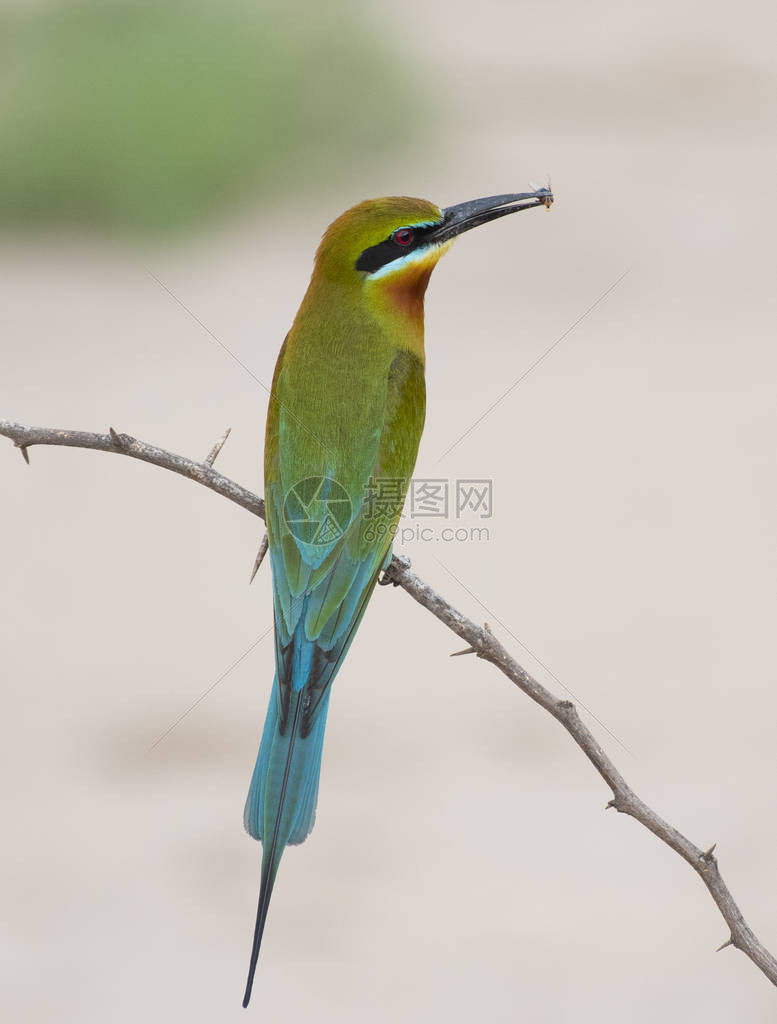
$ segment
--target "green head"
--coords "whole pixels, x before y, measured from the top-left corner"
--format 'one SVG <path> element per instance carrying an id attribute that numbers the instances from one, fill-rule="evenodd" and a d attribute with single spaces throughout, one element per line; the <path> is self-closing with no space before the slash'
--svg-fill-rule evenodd
<path id="1" fill-rule="evenodd" d="M 424 277 L 424 286 L 435 264 L 459 234 L 494 219 L 529 208 L 551 204 L 553 197 L 549 189 L 541 189 L 532 193 L 508 194 L 480 199 L 441 209 L 429 201 L 405 197 L 389 197 L 363 201 L 344 213 L 329 226 L 318 249 L 314 274 L 331 281 L 369 289 L 380 281 L 393 288 L 405 281 L 409 286 Z"/>

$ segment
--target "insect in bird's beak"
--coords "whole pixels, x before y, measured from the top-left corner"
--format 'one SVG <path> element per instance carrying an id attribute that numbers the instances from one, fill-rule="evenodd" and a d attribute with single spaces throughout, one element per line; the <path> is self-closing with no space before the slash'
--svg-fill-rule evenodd
<path id="1" fill-rule="evenodd" d="M 550 175 L 547 175 L 546 181 L 546 185 L 542 186 L 532 181 L 529 182 L 529 186 L 538 193 L 545 193 L 546 197 L 544 203 L 546 210 L 549 210 L 554 200 L 551 183 Z"/>

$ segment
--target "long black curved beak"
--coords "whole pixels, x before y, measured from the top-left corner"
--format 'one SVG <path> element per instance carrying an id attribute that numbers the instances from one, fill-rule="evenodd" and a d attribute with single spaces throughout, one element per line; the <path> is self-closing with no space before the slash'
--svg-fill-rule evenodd
<path id="1" fill-rule="evenodd" d="M 443 223 L 427 237 L 427 241 L 438 244 L 448 241 L 460 234 L 490 221 L 516 212 L 541 206 L 549 208 L 555 198 L 549 186 L 532 192 L 500 195 L 473 200 L 443 209 Z"/>

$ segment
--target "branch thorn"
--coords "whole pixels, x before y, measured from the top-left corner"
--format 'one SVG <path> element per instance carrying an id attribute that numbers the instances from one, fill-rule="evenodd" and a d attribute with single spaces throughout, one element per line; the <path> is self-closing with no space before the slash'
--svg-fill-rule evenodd
<path id="1" fill-rule="evenodd" d="M 454 652 L 449 657 L 455 657 L 472 654 L 478 654 L 474 647 L 468 647 L 468 648 Z"/>
<path id="2" fill-rule="evenodd" d="M 255 561 L 249 582 L 249 586 L 254 580 L 263 561 L 268 549 L 268 538 L 267 533 L 265 533 L 261 542 Z"/>
<path id="3" fill-rule="evenodd" d="M 204 461 L 205 465 L 212 467 L 215 461 L 222 449 L 231 432 L 231 427 L 228 427 L 226 430 L 213 446 Z"/>
<path id="4" fill-rule="evenodd" d="M 111 440 L 115 447 L 121 449 L 125 449 L 126 445 L 122 437 L 115 430 L 112 426 L 109 429 L 109 433 Z"/>
<path id="5" fill-rule="evenodd" d="M 721 951 L 729 946 L 733 946 L 734 942 L 733 937 L 729 937 L 729 939 L 719 946 L 716 950 L 716 952 Z"/>
<path id="6" fill-rule="evenodd" d="M 30 466 L 30 461 L 28 451 L 28 446 L 17 442 L 16 445 L 19 449 L 22 456 L 26 464 Z"/>

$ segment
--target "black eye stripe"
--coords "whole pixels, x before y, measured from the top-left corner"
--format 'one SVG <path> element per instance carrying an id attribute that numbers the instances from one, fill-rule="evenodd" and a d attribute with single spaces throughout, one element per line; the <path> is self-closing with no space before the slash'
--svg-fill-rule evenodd
<path id="1" fill-rule="evenodd" d="M 364 250 L 357 259 L 355 266 L 356 270 L 372 273 L 391 262 L 404 256 L 423 245 L 427 236 L 439 225 L 432 225 L 418 227 L 402 226 L 394 231 L 385 239 L 379 243 Z M 410 230 L 411 238 L 408 244 L 403 244 L 397 241 L 395 237 L 401 230 Z"/>

